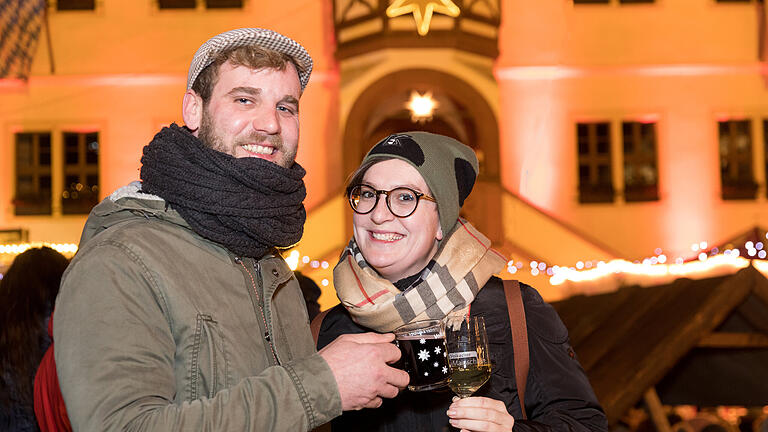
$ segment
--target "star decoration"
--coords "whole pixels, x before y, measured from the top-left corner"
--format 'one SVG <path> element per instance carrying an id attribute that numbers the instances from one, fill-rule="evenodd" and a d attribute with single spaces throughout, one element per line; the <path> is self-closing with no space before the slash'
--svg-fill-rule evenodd
<path id="1" fill-rule="evenodd" d="M 440 354 L 441 352 L 441 348 L 438 346 L 434 348 L 435 355 L 436 354 Z"/>
<path id="2" fill-rule="evenodd" d="M 419 359 L 420 360 L 425 361 L 429 359 L 430 355 L 428 350 L 424 349 L 418 353 Z"/>
<path id="3" fill-rule="evenodd" d="M 426 342 L 427 341 L 423 338 L 419 340 L 420 344 L 425 344 Z"/>
<path id="4" fill-rule="evenodd" d="M 448 370 L 447 371 L 447 367 L 444 366 L 442 369 L 442 373 L 445 374 L 447 374 Z"/>
<path id="5" fill-rule="evenodd" d="M 434 362 L 433 365 L 434 367 L 438 367 L 439 365 L 439 363 L 438 362 Z"/>
<path id="6" fill-rule="evenodd" d="M 460 13 L 460 8 L 451 0 L 396 0 L 387 8 L 386 12 L 388 17 L 392 18 L 412 13 L 416 22 L 418 34 L 424 36 L 428 33 L 433 13 L 438 13 L 447 15 L 451 17 L 457 17 Z"/>

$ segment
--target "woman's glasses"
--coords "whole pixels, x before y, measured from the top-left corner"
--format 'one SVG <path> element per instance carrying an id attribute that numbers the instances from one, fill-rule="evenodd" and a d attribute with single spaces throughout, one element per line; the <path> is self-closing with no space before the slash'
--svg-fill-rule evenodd
<path id="1" fill-rule="evenodd" d="M 406 187 L 400 187 L 388 191 L 384 190 L 378 190 L 366 184 L 359 184 L 350 189 L 348 197 L 350 205 L 355 212 L 359 214 L 368 214 L 376 207 L 380 195 L 384 194 L 386 197 L 386 204 L 391 213 L 397 217 L 404 218 L 413 214 L 417 207 L 420 199 L 425 199 L 433 202 L 437 202 L 434 198 Z"/>

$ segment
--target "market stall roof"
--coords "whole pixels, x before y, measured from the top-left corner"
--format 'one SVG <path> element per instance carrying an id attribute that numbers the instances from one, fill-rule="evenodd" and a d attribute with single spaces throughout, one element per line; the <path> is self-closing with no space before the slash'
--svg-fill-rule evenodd
<path id="1" fill-rule="evenodd" d="M 702 405 L 768 405 L 768 399 L 768 346 L 768 279 L 751 265 L 733 274 L 697 280 L 682 278 L 668 284 L 648 287 L 631 286 L 622 288 L 614 292 L 590 296 L 578 295 L 553 304 L 569 330 L 572 344 L 611 422 L 615 422 L 631 407 L 638 403 L 648 389 L 655 387 L 663 403 L 671 404 L 688 403 Z"/>

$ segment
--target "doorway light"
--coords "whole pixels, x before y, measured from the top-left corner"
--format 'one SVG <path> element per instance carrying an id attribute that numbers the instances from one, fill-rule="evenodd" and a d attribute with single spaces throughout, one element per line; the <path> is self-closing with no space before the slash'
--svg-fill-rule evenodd
<path id="1" fill-rule="evenodd" d="M 411 112 L 411 121 L 419 123 L 423 123 L 432 119 L 434 112 L 438 105 L 437 101 L 433 99 L 431 92 L 425 92 L 423 95 L 413 90 L 410 95 L 410 99 L 406 104 L 406 108 Z"/>

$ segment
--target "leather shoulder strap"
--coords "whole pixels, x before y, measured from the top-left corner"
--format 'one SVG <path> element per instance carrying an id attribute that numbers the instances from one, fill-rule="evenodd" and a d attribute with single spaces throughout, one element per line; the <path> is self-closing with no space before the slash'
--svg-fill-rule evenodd
<path id="1" fill-rule="evenodd" d="M 316 347 L 317 345 L 320 331 L 322 323 L 325 317 L 330 310 L 328 309 L 322 312 L 321 312 L 311 321 L 310 326 L 311 332 Z"/>
<path id="2" fill-rule="evenodd" d="M 529 351 L 526 320 L 519 281 L 504 280 L 503 282 L 508 311 L 513 343 L 515 376 L 521 409 L 524 419 L 527 419 L 524 401 L 527 379 L 529 368 Z"/>

